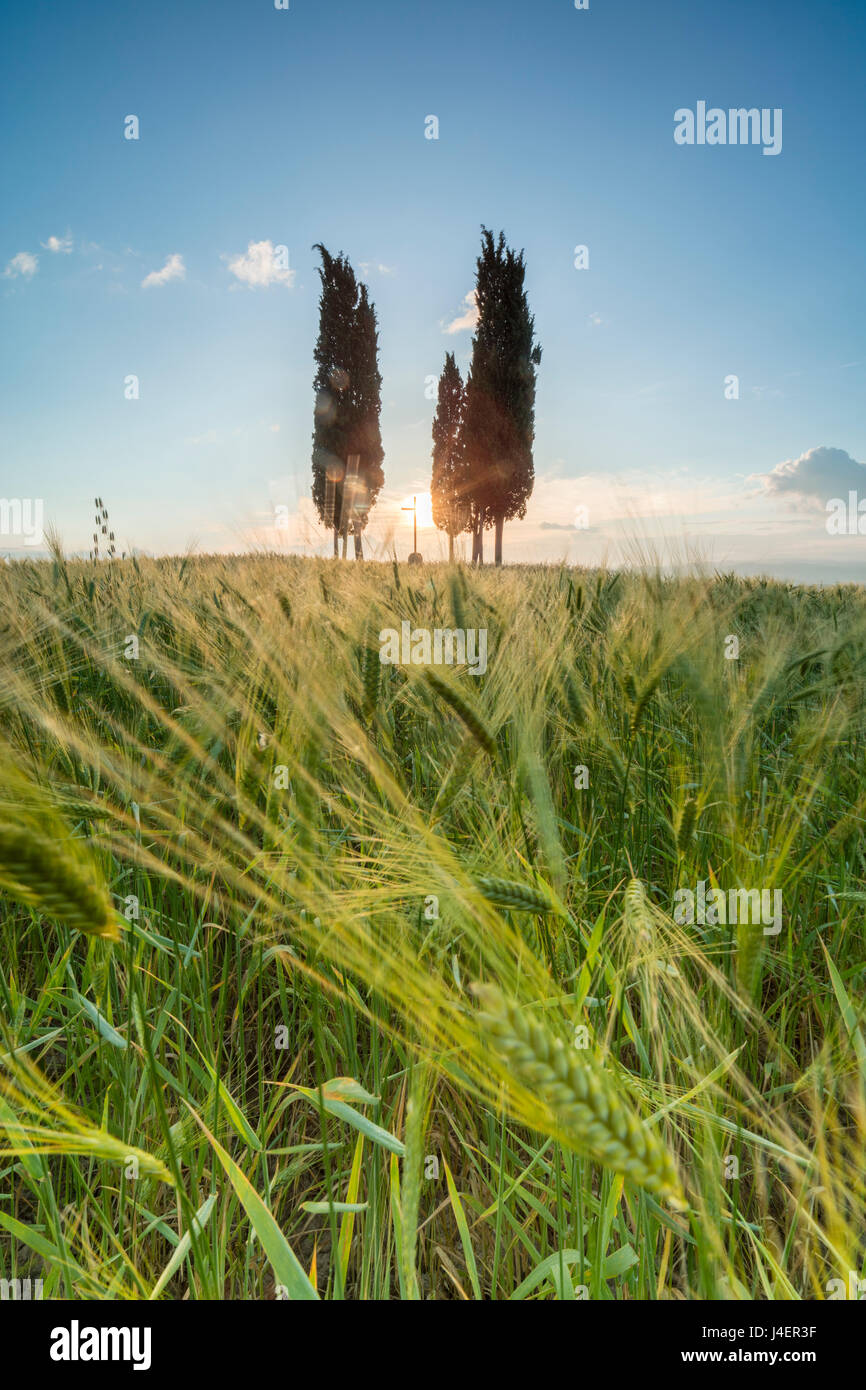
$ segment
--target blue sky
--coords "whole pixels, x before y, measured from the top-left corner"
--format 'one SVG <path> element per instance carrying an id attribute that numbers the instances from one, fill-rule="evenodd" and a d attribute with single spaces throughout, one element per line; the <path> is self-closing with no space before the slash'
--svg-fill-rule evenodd
<path id="1" fill-rule="evenodd" d="M 866 278 L 863 273 L 866 9 L 861 3 L 592 0 L 586 12 L 567 0 L 414 3 L 295 0 L 282 12 L 269 0 L 152 0 L 137 6 L 82 0 L 77 5 L 8 6 L 1 71 L 3 212 L 0 216 L 0 401 L 3 498 L 38 497 L 70 550 L 88 547 L 93 495 L 105 498 L 120 545 L 155 552 L 274 544 L 312 553 L 327 546 L 308 503 L 318 282 L 314 241 L 346 252 L 369 285 L 380 323 L 386 487 L 368 530 L 372 552 L 408 554 L 410 534 L 398 508 L 406 494 L 429 488 L 431 402 L 424 387 L 450 349 L 468 366 L 472 331 L 446 331 L 466 313 L 482 222 L 526 250 L 528 292 L 544 354 L 538 379 L 535 492 L 525 522 L 506 525 L 505 559 L 616 559 L 631 535 L 697 548 L 714 562 L 820 579 L 861 572 L 863 538 L 827 536 L 824 501 L 856 486 L 866 454 Z M 755 146 L 677 146 L 673 113 L 705 99 L 709 106 L 782 109 L 783 151 L 773 158 Z M 272 266 L 270 247 L 288 247 L 289 273 Z M 0 553 L 29 553 L 15 536 L 0 538 Z M 140 139 L 124 140 L 124 117 L 139 117 Z M 574 269 L 575 245 L 589 246 L 589 270 Z M 275 506 L 289 508 L 289 530 L 274 531 Z M 422 531 L 421 550 L 435 557 L 440 537 Z M 739 400 L 725 400 L 725 377 L 739 376 Z M 426 116 L 439 117 L 439 140 L 424 139 Z M 124 399 L 127 376 L 139 377 L 139 400 Z M 576 507 L 587 507 L 588 530 L 573 527 Z"/>

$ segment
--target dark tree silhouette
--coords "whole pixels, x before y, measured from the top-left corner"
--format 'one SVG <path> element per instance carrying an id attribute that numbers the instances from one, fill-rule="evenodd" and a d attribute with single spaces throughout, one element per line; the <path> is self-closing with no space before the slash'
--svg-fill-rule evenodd
<path id="1" fill-rule="evenodd" d="M 462 437 L 462 453 L 469 480 L 469 494 L 472 504 L 473 562 L 483 563 L 483 529 L 495 526 L 495 563 L 502 563 L 502 534 L 505 520 L 523 517 L 534 485 L 533 446 L 536 371 L 541 359 L 541 347 L 534 343 L 534 319 L 530 312 L 524 288 L 525 272 L 524 254 L 506 247 L 504 232 L 496 242 L 491 231 L 482 227 L 482 251 L 477 261 L 477 301 L 479 319 L 474 338 L 471 368 L 467 382 Z"/>
<path id="2" fill-rule="evenodd" d="M 449 563 L 454 559 L 454 537 L 468 528 L 470 521 L 470 508 L 466 490 L 466 481 L 461 448 L 461 432 L 464 404 L 464 388 L 460 372 L 453 353 L 448 353 L 439 379 L 437 408 L 432 427 L 433 447 L 433 463 L 431 489 L 433 519 L 439 529 L 446 531 L 449 543 Z"/>
<path id="3" fill-rule="evenodd" d="M 313 446 L 313 498 L 320 520 L 334 533 L 334 556 L 338 554 L 340 537 L 345 557 L 348 533 L 353 533 L 356 558 L 362 558 L 361 535 L 384 480 L 382 465 L 384 454 L 380 434 L 381 376 L 378 367 L 378 336 L 376 314 L 364 284 L 359 286 L 346 256 L 332 257 L 322 244 L 315 245 L 322 259 L 319 334 L 314 354 L 317 367 L 314 383 L 316 395 Z"/>

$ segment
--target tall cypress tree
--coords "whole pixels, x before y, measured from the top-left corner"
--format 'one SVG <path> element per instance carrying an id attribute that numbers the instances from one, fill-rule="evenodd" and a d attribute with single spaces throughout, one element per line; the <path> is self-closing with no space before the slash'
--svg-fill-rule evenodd
<path id="1" fill-rule="evenodd" d="M 454 353 L 447 353 L 439 381 L 437 407 L 432 426 L 433 448 L 433 462 L 431 488 L 433 518 L 436 526 L 448 533 L 449 547 L 449 563 L 454 559 L 454 536 L 467 529 L 469 522 L 469 508 L 462 454 L 461 437 L 464 403 L 464 387 Z"/>
<path id="2" fill-rule="evenodd" d="M 321 283 L 319 333 L 314 355 L 317 366 L 313 387 L 316 393 L 312 458 L 313 476 L 312 497 L 322 524 L 334 530 L 334 555 L 338 555 L 338 545 L 343 504 L 343 484 L 346 468 L 349 416 L 347 390 L 349 382 L 348 366 L 350 330 L 358 294 L 353 270 L 344 256 L 332 257 L 322 245 L 316 245 L 323 261 L 319 271 Z"/>
<path id="3" fill-rule="evenodd" d="M 492 232 L 482 226 L 482 251 L 477 261 L 477 304 L 480 316 L 473 341 L 472 367 L 467 382 L 463 435 L 463 453 L 470 480 L 470 492 L 473 509 L 473 561 L 483 562 L 483 529 L 495 526 L 495 563 L 502 563 L 502 533 L 505 520 L 523 517 L 534 485 L 533 446 L 536 371 L 541 359 L 541 347 L 534 343 L 534 319 L 530 312 L 524 288 L 525 272 L 524 255 L 507 248 L 503 232 L 495 242 Z"/>
<path id="4" fill-rule="evenodd" d="M 382 379 L 378 364 L 378 333 L 376 312 L 368 297 L 367 286 L 362 284 L 352 326 L 350 378 L 349 388 L 351 408 L 347 458 L 358 458 L 358 473 L 351 491 L 345 498 L 344 535 L 348 527 L 353 533 L 356 558 L 362 558 L 361 535 L 384 481 L 383 463 L 384 455 L 380 425 Z"/>
<path id="5" fill-rule="evenodd" d="M 349 531 L 354 535 L 356 557 L 361 555 L 361 534 L 385 477 L 382 470 L 383 453 L 379 423 L 381 403 L 381 376 L 378 369 L 378 337 L 375 310 L 369 301 L 366 286 L 359 286 L 346 256 L 333 257 L 322 244 L 316 244 L 322 260 L 319 335 L 314 353 L 317 369 L 313 385 L 316 395 L 313 446 L 313 500 L 322 523 L 333 530 L 335 557 L 342 537 L 344 555 Z M 357 457 L 357 474 L 350 472 L 350 461 Z"/>

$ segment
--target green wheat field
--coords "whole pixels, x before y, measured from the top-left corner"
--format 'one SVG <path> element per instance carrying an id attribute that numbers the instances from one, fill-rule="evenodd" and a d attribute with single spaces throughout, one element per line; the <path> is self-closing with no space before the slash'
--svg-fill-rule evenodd
<path id="1" fill-rule="evenodd" d="M 844 1297 L 866 1267 L 866 1044 L 864 1012 L 866 590 L 813 589 L 711 574 L 355 564 L 273 556 L 78 561 L 54 559 L 0 566 L 0 1277 L 41 1280 L 44 1299 L 789 1300 Z M 381 664 L 379 632 L 407 621 L 415 628 L 487 629 L 488 670 Z M 780 891 L 782 927 L 677 924 L 673 894 L 699 885 Z"/>

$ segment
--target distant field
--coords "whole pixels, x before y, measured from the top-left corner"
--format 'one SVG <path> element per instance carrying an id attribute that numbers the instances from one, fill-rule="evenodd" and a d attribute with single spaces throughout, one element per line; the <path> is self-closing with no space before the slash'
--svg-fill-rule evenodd
<path id="1" fill-rule="evenodd" d="M 561 569 L 375 565 L 265 557 L 69 562 L 0 566 L 0 1279 L 42 1279 L 45 1298 L 783 1299 L 845 1297 L 866 1271 L 866 962 L 864 958 L 866 589 L 808 589 L 728 576 L 682 579 Z"/>

